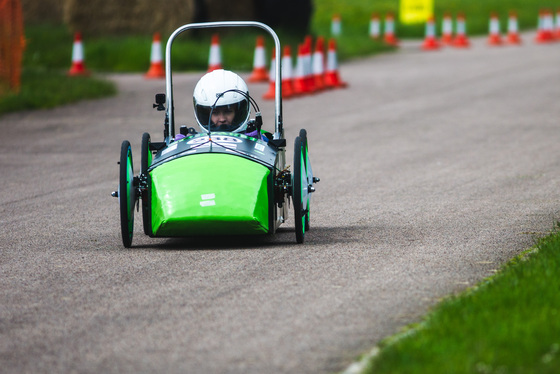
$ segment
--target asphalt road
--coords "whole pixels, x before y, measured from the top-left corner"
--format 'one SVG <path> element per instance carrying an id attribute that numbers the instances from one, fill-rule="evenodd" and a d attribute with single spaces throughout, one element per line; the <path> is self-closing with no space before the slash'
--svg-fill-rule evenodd
<path id="1" fill-rule="evenodd" d="M 121 246 L 118 202 L 109 195 L 118 184 L 118 158 L 122 139 L 131 140 L 138 171 L 141 134 L 147 130 L 157 142 L 162 136 L 163 115 L 151 108 L 154 94 L 165 90 L 163 81 L 146 81 L 139 75 L 112 75 L 121 90 L 118 97 L 75 104 L 51 110 L 16 113 L 0 117 L 0 373 L 325 373 L 343 371 L 354 359 L 384 337 L 419 318 L 442 297 L 461 290 L 492 274 L 501 264 L 534 243 L 535 237 L 552 229 L 560 215 L 560 103 L 560 45 L 535 45 L 526 34 L 524 46 L 489 48 L 479 39 L 470 50 L 419 51 L 417 43 L 406 43 L 398 53 L 357 60 L 341 66 L 341 75 L 350 87 L 284 102 L 288 158 L 291 163 L 293 141 L 300 128 L 307 128 L 314 173 L 322 178 L 312 199 L 312 230 L 307 233 L 305 245 L 296 245 L 292 216 L 275 237 L 262 239 L 152 239 L 142 235 L 140 214 L 136 215 L 136 233 L 131 250 Z M 177 109 L 185 114 L 177 122 L 192 124 L 190 95 L 200 74 L 180 74 L 175 80 Z M 267 85 L 250 86 L 267 116 L 273 105 L 260 99 Z"/>

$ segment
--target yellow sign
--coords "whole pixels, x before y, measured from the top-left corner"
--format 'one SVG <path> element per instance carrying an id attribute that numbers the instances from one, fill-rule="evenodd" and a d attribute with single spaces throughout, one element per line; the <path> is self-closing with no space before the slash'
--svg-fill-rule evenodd
<path id="1" fill-rule="evenodd" d="M 430 16 L 433 16 L 434 6 L 434 0 L 400 0 L 400 7 L 399 12 L 400 18 L 400 22 L 404 24 L 425 23 Z"/>

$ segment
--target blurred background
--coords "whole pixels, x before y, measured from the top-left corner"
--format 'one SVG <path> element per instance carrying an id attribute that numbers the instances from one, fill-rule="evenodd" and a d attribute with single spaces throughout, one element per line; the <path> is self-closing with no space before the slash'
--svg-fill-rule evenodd
<path id="1" fill-rule="evenodd" d="M 415 22 L 403 22 L 403 5 L 410 7 L 425 7 L 425 14 L 432 13 L 435 19 L 437 35 L 441 35 L 441 22 L 444 15 L 450 15 L 455 20 L 460 13 L 466 17 L 466 31 L 469 36 L 488 35 L 490 15 L 495 14 L 501 23 L 501 32 L 505 34 L 509 15 L 515 13 L 520 31 L 539 28 L 540 14 L 545 10 L 555 15 L 556 27 L 560 29 L 560 0 L 274 0 L 238 0 L 234 2 L 226 0 L 124 0 L 118 1 L 96 0 L 0 0 L 0 113 L 28 108 L 49 107 L 77 99 L 99 97 L 116 93 L 109 82 L 101 80 L 100 73 L 143 73 L 149 69 L 153 34 L 160 33 L 163 50 L 167 39 L 173 30 L 186 23 L 225 20 L 256 20 L 270 25 L 278 34 L 283 46 L 291 46 L 293 56 L 297 54 L 298 46 L 306 36 L 314 38 L 336 38 L 338 61 L 394 50 L 399 46 L 385 43 L 382 37 L 371 37 L 370 28 L 373 17 L 378 17 L 380 32 L 386 32 L 385 18 L 394 15 L 394 32 L 398 39 L 412 38 L 421 39 L 425 34 L 425 20 L 421 17 Z M 195 30 L 181 35 L 174 45 L 172 53 L 174 70 L 204 72 L 208 67 L 211 36 L 217 29 L 207 30 Z M 240 72 L 252 70 L 256 36 L 263 34 L 257 29 L 219 29 L 223 67 Z M 66 74 L 72 62 L 73 42 L 77 32 L 82 36 L 84 63 L 93 76 L 69 79 Z M 267 64 L 270 60 L 272 40 L 266 40 Z M 335 17 L 340 23 L 337 33 L 332 32 Z M 62 84 L 66 92 L 57 89 Z"/>

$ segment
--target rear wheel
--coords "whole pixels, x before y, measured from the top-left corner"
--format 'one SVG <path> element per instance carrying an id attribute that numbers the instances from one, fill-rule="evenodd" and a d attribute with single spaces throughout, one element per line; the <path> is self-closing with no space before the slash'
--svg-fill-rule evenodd
<path id="1" fill-rule="evenodd" d="M 152 162 L 152 154 L 150 150 L 150 145 L 151 139 L 149 133 L 144 133 L 142 137 L 141 150 L 141 168 L 140 173 L 144 183 L 144 189 L 142 189 L 141 197 L 142 203 L 142 218 L 144 233 L 151 236 L 152 235 L 151 218 L 151 178 L 148 172 L 148 169 Z"/>
<path id="2" fill-rule="evenodd" d="M 303 243 L 304 239 L 306 222 L 307 210 L 308 193 L 307 176 L 305 168 L 304 154 L 302 140 L 299 136 L 295 138 L 293 166 L 294 166 L 292 177 L 292 197 L 294 209 L 296 239 L 297 243 Z"/>
<path id="3" fill-rule="evenodd" d="M 123 245 L 127 248 L 131 247 L 132 242 L 134 222 L 134 207 L 136 199 L 136 193 L 134 183 L 132 153 L 130 143 L 126 140 L 122 142 L 120 158 L 118 198 L 119 198 L 121 230 Z"/>

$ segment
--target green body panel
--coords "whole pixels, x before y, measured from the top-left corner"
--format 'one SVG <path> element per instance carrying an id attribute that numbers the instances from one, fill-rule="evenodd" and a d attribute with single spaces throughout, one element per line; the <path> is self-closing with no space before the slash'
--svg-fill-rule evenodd
<path id="1" fill-rule="evenodd" d="M 269 232 L 269 168 L 256 162 L 234 155 L 215 153 L 203 153 L 182 157 L 162 164 L 151 171 L 152 204 L 151 205 L 153 236 L 168 237 L 202 235 L 238 235 L 265 234 Z"/>

